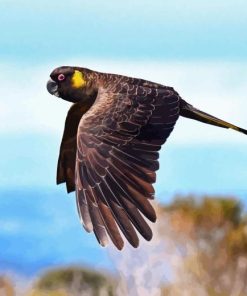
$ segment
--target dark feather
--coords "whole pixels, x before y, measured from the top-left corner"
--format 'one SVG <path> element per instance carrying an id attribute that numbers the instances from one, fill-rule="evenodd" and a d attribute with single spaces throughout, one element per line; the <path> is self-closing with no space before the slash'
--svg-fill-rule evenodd
<path id="1" fill-rule="evenodd" d="M 117 248 L 122 250 L 123 242 L 118 227 L 132 246 L 137 247 L 139 242 L 135 229 L 147 240 L 152 239 L 152 231 L 141 213 L 153 223 L 156 219 L 155 211 L 148 200 L 153 198 L 154 192 L 152 184 L 156 179 L 155 171 L 159 168 L 158 157 L 158 150 L 172 130 L 178 116 L 178 96 L 169 91 L 173 99 L 166 95 L 169 101 L 164 100 L 163 105 L 158 91 L 147 90 L 147 87 L 139 92 L 143 97 L 121 93 L 120 88 L 118 93 L 109 93 L 105 90 L 99 91 L 96 105 L 81 119 L 78 131 L 78 159 L 76 177 L 76 184 L 81 184 L 85 190 L 88 207 L 94 231 L 101 244 L 105 244 L 106 231 Z M 160 106 L 166 105 L 165 116 L 161 116 L 156 110 L 156 100 Z M 152 119 L 152 113 L 157 117 Z M 108 107 L 103 108 L 104 104 Z"/>
<path id="2" fill-rule="evenodd" d="M 77 131 L 79 123 L 84 113 L 86 113 L 90 106 L 84 103 L 79 102 L 72 105 L 67 114 L 65 124 L 64 131 L 61 143 L 57 167 L 57 184 L 66 182 L 67 192 L 71 192 L 75 190 L 75 177 L 74 173 L 75 169 L 75 157 L 77 149 Z"/>
<path id="3" fill-rule="evenodd" d="M 156 172 L 159 168 L 159 150 L 171 133 L 180 115 L 189 118 L 217 126 L 237 130 L 247 135 L 246 130 L 212 116 L 195 108 L 183 100 L 173 88 L 164 86 L 145 80 L 110 74 L 105 74 L 77 67 L 62 67 L 54 70 L 51 75 L 51 79 L 56 79 L 57 75 L 62 73 L 67 77 L 59 92 L 64 91 L 62 98 L 73 102 L 80 101 L 72 106 L 67 115 L 58 161 L 57 172 L 57 184 L 66 182 L 68 193 L 76 189 L 77 209 L 84 227 L 89 232 L 94 231 L 96 237 L 101 245 L 106 246 L 109 237 L 117 248 L 121 250 L 124 244 L 121 234 L 123 234 L 132 246 L 137 247 L 139 242 L 136 230 L 147 240 L 152 239 L 152 231 L 145 218 L 155 223 L 156 214 L 149 200 L 155 197 L 153 184 L 156 180 Z M 86 86 L 79 88 L 69 87 L 71 81 L 67 78 L 76 71 L 81 71 Z"/>

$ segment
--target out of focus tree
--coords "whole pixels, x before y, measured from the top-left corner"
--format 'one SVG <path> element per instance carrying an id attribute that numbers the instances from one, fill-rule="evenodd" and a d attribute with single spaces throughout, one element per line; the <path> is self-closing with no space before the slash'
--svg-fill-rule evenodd
<path id="1" fill-rule="evenodd" d="M 102 274 L 104 273 L 97 272 L 82 268 L 76 267 L 69 268 L 61 268 L 56 270 L 48 271 L 41 276 L 34 286 L 32 290 L 29 295 L 32 296 L 81 296 L 85 295 L 90 296 L 109 296 L 113 295 L 114 283 L 113 279 L 107 275 Z"/>
<path id="2" fill-rule="evenodd" d="M 159 220 L 157 224 L 159 236 L 155 232 L 154 239 L 158 237 L 159 248 L 157 248 L 159 253 L 158 261 L 166 262 L 170 267 L 171 278 L 162 290 L 162 295 L 171 296 L 247 296 L 247 218 L 244 213 L 241 203 L 236 199 L 232 197 L 205 196 L 200 198 L 192 196 L 183 197 L 177 196 L 169 205 L 158 207 Z M 28 296 L 98 296 L 118 296 L 117 281 L 107 274 L 80 268 L 62 268 L 44 273 L 35 284 Z M 133 260 L 127 256 L 124 260 Z M 147 263 L 143 268 L 149 268 Z"/>
<path id="3" fill-rule="evenodd" d="M 13 296 L 15 295 L 14 290 L 14 288 L 11 282 L 10 281 L 10 280 L 5 277 L 0 277 L 0 295 L 7 296 Z"/>
<path id="4" fill-rule="evenodd" d="M 67 294 L 64 290 L 58 289 L 50 290 L 46 290 L 32 289 L 28 294 L 28 296 L 69 296 L 69 294 Z"/>
<path id="5" fill-rule="evenodd" d="M 243 213 L 241 204 L 234 198 L 211 197 L 197 198 L 190 196 L 184 198 L 177 196 L 171 204 L 160 209 L 160 219 L 165 221 L 158 223 L 163 226 L 160 231 L 166 241 L 168 236 L 173 245 L 172 254 L 177 254 L 180 261 L 173 270 L 175 279 L 174 283 L 164 289 L 164 295 L 229 295 L 233 296 L 242 295 L 247 295 L 247 220 Z M 167 228 L 163 225 L 169 225 L 169 235 L 167 232 Z"/>

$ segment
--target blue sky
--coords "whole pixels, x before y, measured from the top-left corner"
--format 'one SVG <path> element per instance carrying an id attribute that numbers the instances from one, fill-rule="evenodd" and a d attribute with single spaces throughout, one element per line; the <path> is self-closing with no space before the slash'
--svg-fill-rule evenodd
<path id="1" fill-rule="evenodd" d="M 1 27 L 1 47 L 0 52 L 3 58 L 18 59 L 22 61 L 27 59 L 34 62 L 49 61 L 56 59 L 80 56 L 97 57 L 135 59 L 162 59 L 166 58 L 179 59 L 235 59 L 239 60 L 246 59 L 247 53 L 246 33 L 247 17 L 246 1 L 242 0 L 188 1 L 184 0 L 152 1 L 145 0 L 129 1 L 85 1 L 73 0 L 66 3 L 62 2 L 45 0 L 41 2 L 1 0 L 0 5 L 1 17 L 0 21 Z"/>
<path id="2" fill-rule="evenodd" d="M 109 266 L 106 252 L 99 249 L 93 238 L 82 233 L 72 198 L 67 199 L 62 187 L 55 186 L 56 162 L 64 121 L 69 104 L 48 94 L 45 87 L 49 74 L 53 68 L 62 65 L 79 65 L 102 71 L 117 73 L 140 77 L 172 86 L 189 102 L 207 112 L 246 128 L 247 92 L 247 2 L 239 0 L 194 1 L 190 0 L 156 1 L 99 1 L 76 1 L 62 2 L 45 0 L 41 2 L 0 0 L 0 74 L 1 86 L 0 109 L 0 154 L 0 210 L 5 211 L 0 224 L 0 241 L 6 242 L 0 246 L 0 265 L 15 269 L 14 262 L 24 268 L 15 268 L 19 270 L 36 271 L 42 266 L 57 263 L 83 262 L 87 264 L 99 264 L 102 256 L 102 266 Z M 158 201 L 167 201 L 174 193 L 212 193 L 236 195 L 244 200 L 247 193 L 246 179 L 247 139 L 242 135 L 232 131 L 208 126 L 185 119 L 180 119 L 168 142 L 161 152 L 161 165 L 156 186 Z M 33 251 L 33 244 L 40 245 L 35 256 L 29 256 Z M 54 237 L 45 231 L 53 224 Z M 67 224 L 63 237 L 60 229 L 64 227 L 63 216 Z M 20 250 L 15 247 L 21 237 L 23 243 Z M 21 251 L 30 247 L 30 254 Z M 61 246 L 54 249 L 54 244 Z M 72 245 L 73 235 L 76 239 Z"/>

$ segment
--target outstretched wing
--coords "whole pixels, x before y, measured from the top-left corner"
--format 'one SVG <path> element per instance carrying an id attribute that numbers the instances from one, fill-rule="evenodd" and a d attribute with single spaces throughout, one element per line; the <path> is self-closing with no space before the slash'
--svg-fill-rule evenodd
<path id="1" fill-rule="evenodd" d="M 66 182 L 67 191 L 68 193 L 75 190 L 75 165 L 77 146 L 77 131 L 79 123 L 83 115 L 88 109 L 85 105 L 79 102 L 72 105 L 67 114 L 65 124 L 64 131 L 61 143 L 57 167 L 57 184 Z"/>
<path id="2" fill-rule="evenodd" d="M 156 218 L 155 211 L 148 200 L 153 199 L 154 191 L 152 184 L 155 182 L 156 176 L 155 172 L 159 167 L 158 159 L 159 155 L 158 151 L 170 134 L 179 115 L 179 96 L 172 88 L 164 87 L 159 89 L 148 86 L 130 85 L 123 83 L 114 90 L 100 89 L 96 101 L 89 111 L 83 116 L 79 124 L 77 139 L 77 151 L 75 175 L 76 191 L 78 211 L 85 229 L 94 232 L 100 244 L 104 246 L 108 243 L 108 235 L 118 249 L 122 249 L 124 244 L 119 229 L 133 247 L 138 247 L 139 241 L 136 230 L 147 240 L 152 239 L 152 232 L 143 216 L 154 222 Z"/>

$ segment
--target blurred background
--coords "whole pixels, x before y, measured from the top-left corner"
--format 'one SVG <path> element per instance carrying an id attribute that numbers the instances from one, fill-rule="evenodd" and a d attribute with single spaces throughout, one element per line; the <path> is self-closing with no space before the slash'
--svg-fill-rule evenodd
<path id="1" fill-rule="evenodd" d="M 183 118 L 179 119 L 175 129 L 160 152 L 160 165 L 156 186 L 156 199 L 159 218 L 153 229 L 155 234 L 152 243 L 143 243 L 136 251 L 127 246 L 121 254 L 111 247 L 104 249 L 98 245 L 93 235 L 84 232 L 77 216 L 74 194 L 67 195 L 63 185 L 55 186 L 56 165 L 65 117 L 70 104 L 49 95 L 46 89 L 46 83 L 53 68 L 63 65 L 77 65 L 100 71 L 116 73 L 143 78 L 174 87 L 182 97 L 199 109 L 247 129 L 246 111 L 247 107 L 247 3 L 243 0 L 188 1 L 182 0 L 127 1 L 73 0 L 65 3 L 57 1 L 0 0 L 0 79 L 1 83 L 0 116 L 0 295 L 80 295 L 247 295 L 247 231 L 246 220 L 247 172 L 247 138 L 239 133 L 206 125 Z"/>

